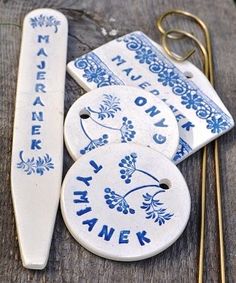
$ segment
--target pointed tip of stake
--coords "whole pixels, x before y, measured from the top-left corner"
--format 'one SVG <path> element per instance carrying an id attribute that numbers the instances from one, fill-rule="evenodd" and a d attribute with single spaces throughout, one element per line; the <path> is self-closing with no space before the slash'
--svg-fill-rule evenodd
<path id="1" fill-rule="evenodd" d="M 37 270 L 41 270 L 45 268 L 47 264 L 47 260 L 44 259 L 40 260 L 24 259 L 22 259 L 22 263 L 25 268 L 30 269 Z"/>

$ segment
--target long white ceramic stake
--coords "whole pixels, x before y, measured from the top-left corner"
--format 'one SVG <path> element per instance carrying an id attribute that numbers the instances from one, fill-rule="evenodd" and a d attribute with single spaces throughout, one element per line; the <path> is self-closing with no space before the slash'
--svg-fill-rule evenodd
<path id="1" fill-rule="evenodd" d="M 65 73 L 68 26 L 65 16 L 59 12 L 51 9 L 39 9 L 31 12 L 26 16 L 24 22 L 19 67 L 16 102 L 12 156 L 11 183 L 14 208 L 21 255 L 24 267 L 32 269 L 43 269 L 47 263 L 51 241 L 59 199 L 62 173 L 63 155 L 63 120 Z"/>

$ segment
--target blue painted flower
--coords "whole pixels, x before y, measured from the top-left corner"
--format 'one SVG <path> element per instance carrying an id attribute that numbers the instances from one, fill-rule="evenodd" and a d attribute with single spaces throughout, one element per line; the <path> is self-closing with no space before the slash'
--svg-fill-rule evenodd
<path id="1" fill-rule="evenodd" d="M 88 68 L 84 70 L 85 74 L 82 76 L 88 79 L 87 80 L 88 82 L 92 82 L 99 83 L 99 81 L 103 79 L 104 75 L 106 74 L 105 70 L 104 70 L 101 68 L 93 69 L 95 68 L 92 67 Z"/>
<path id="2" fill-rule="evenodd" d="M 221 117 L 217 119 L 217 118 L 213 116 L 212 118 L 207 120 L 208 126 L 207 124 L 207 129 L 211 129 L 211 132 L 214 133 L 218 133 L 222 132 L 222 131 L 227 129 L 228 125 L 226 121 L 224 121 L 222 117 Z"/>
<path id="3" fill-rule="evenodd" d="M 191 108 L 195 110 L 197 110 L 199 106 L 201 106 L 203 101 L 202 98 L 195 93 L 191 94 L 191 92 L 188 92 L 186 95 L 182 96 L 182 101 L 181 103 L 186 106 L 187 109 L 191 109 Z"/>
<path id="4" fill-rule="evenodd" d="M 158 82 L 160 82 L 165 86 L 170 85 L 168 86 L 173 87 L 175 83 L 176 85 L 178 78 L 179 80 L 179 76 L 177 74 L 176 75 L 172 69 L 167 69 L 163 71 L 164 72 L 159 73 L 159 77 Z"/>
<path id="5" fill-rule="evenodd" d="M 47 171 L 49 171 L 52 169 L 54 169 L 54 165 L 52 161 L 52 158 L 47 153 L 45 156 L 36 158 L 28 158 L 25 160 L 24 161 L 23 155 L 23 151 L 20 151 L 19 154 L 20 162 L 17 163 L 17 168 L 21 169 L 29 175 L 30 175 L 33 173 L 35 173 L 41 176 Z"/>
<path id="6" fill-rule="evenodd" d="M 144 196 L 143 194 L 144 201 L 142 204 L 141 209 L 144 209 L 146 213 L 146 219 L 153 219 L 156 224 L 157 222 L 160 226 L 164 224 L 165 224 L 165 222 L 171 219 L 174 214 L 173 214 L 166 212 L 167 209 L 159 207 L 163 205 L 159 200 L 154 199 L 155 196 L 160 193 L 164 192 L 165 191 L 161 190 L 152 195 L 151 195 L 148 193 L 147 192 Z"/>
<path id="7" fill-rule="evenodd" d="M 132 130 L 134 129 L 134 127 L 131 120 L 130 121 L 127 117 L 123 117 L 122 120 L 122 127 L 120 128 L 121 136 L 121 142 L 124 143 L 132 141 L 133 138 L 135 137 L 136 131 Z"/>
<path id="8" fill-rule="evenodd" d="M 82 149 L 80 150 L 80 154 L 84 155 L 86 153 L 96 148 L 104 145 L 108 143 L 108 136 L 109 135 L 105 134 L 103 136 L 98 139 L 91 140 L 89 144 Z"/>
<path id="9" fill-rule="evenodd" d="M 104 197 L 106 201 L 106 202 L 110 209 L 116 208 L 118 212 L 122 212 L 124 214 L 129 214 L 127 213 L 134 214 L 135 212 L 135 210 L 131 208 L 130 207 L 124 197 L 116 193 L 109 188 L 104 189 L 105 193 Z"/>
<path id="10" fill-rule="evenodd" d="M 154 60 L 156 56 L 151 49 L 142 48 L 142 49 L 137 51 L 136 54 L 135 59 L 138 59 L 141 64 L 145 63 L 150 64 Z"/>
<path id="11" fill-rule="evenodd" d="M 127 184 L 131 182 L 131 179 L 132 175 L 136 170 L 136 163 L 137 155 L 136 153 L 132 153 L 129 155 L 125 156 L 125 158 L 123 158 L 119 164 L 119 167 L 123 168 L 120 170 L 121 178 L 121 179 L 125 180 L 126 185 Z"/>

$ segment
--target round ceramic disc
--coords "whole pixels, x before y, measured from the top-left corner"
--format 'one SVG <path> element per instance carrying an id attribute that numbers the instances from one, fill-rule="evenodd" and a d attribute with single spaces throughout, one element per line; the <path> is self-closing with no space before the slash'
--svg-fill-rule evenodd
<path id="1" fill-rule="evenodd" d="M 61 196 L 61 208 L 64 220 L 69 230 L 73 236 L 80 244 L 93 253 L 106 258 L 122 261 L 140 260 L 157 254 L 171 245 L 182 233 L 188 221 L 190 212 L 190 195 L 185 180 L 175 165 L 163 155 L 149 148 L 133 144 L 112 144 L 90 152 L 75 162 L 64 179 Z"/>
<path id="2" fill-rule="evenodd" d="M 179 140 L 179 135 L 177 123 L 173 113 L 165 103 L 153 95 L 139 88 L 120 86 L 110 86 L 96 89 L 84 95 L 75 102 L 70 109 L 65 120 L 64 133 L 66 146 L 73 159 L 76 160 L 81 156 L 99 147 L 112 143 L 136 143 L 150 147 L 160 152 L 171 159 L 176 152 Z"/>

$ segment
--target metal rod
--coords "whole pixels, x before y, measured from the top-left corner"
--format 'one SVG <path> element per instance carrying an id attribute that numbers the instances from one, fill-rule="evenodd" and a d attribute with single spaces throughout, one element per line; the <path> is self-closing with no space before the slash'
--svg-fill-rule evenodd
<path id="1" fill-rule="evenodd" d="M 205 74 L 208 78 L 212 85 L 214 85 L 213 65 L 212 56 L 212 52 L 210 36 L 208 29 L 204 22 L 196 16 L 192 14 L 185 11 L 177 10 L 171 10 L 161 16 L 157 22 L 157 26 L 162 34 L 162 38 L 165 38 L 163 41 L 163 47 L 170 57 L 176 60 L 181 61 L 185 60 L 193 54 L 195 50 L 194 49 L 189 52 L 184 57 L 177 56 L 169 50 L 166 40 L 166 37 L 174 39 L 180 39 L 184 37 L 190 38 L 195 41 L 198 46 L 202 52 L 204 59 L 204 70 Z M 216 194 L 217 206 L 218 222 L 218 226 L 220 249 L 220 260 L 221 282 L 225 283 L 225 257 L 224 246 L 223 223 L 222 213 L 221 194 L 220 167 L 218 142 L 216 139 L 214 142 L 214 156 L 216 184 Z M 167 32 L 163 29 L 162 24 L 163 20 L 170 14 L 180 15 L 184 16 L 193 20 L 198 24 L 204 33 L 206 45 L 205 49 L 200 42 L 191 34 L 181 30 L 170 30 Z M 204 257 L 205 231 L 206 189 L 207 156 L 207 149 L 208 148 L 204 147 L 203 152 L 202 164 L 201 203 L 201 227 L 200 236 L 199 259 L 199 265 L 198 282 L 203 283 Z M 207 53 L 205 55 L 204 49 Z"/>

